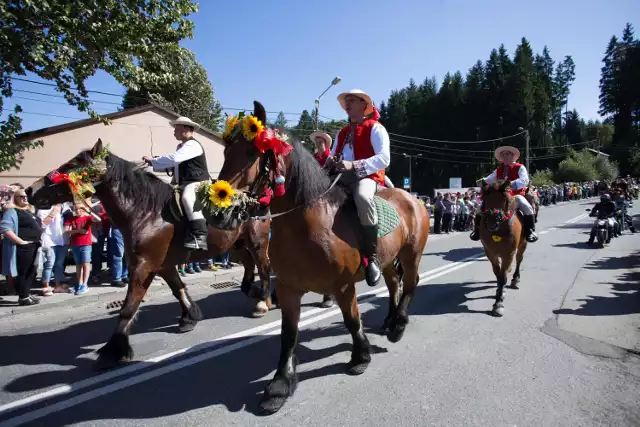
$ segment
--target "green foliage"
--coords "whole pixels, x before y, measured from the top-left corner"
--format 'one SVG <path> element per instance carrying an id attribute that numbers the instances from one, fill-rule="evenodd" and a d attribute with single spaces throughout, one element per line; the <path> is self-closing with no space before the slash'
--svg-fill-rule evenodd
<path id="1" fill-rule="evenodd" d="M 4 99 L 12 96 L 12 75 L 25 75 L 28 71 L 46 80 L 53 81 L 68 103 L 89 114 L 93 117 L 99 117 L 91 108 L 85 81 L 99 70 L 104 70 L 125 86 L 130 81 L 161 81 L 172 76 L 150 74 L 137 66 L 138 61 L 158 56 L 176 47 L 180 40 L 192 36 L 193 24 L 187 17 L 198 10 L 193 0 L 115 0 L 19 1 L 11 0 L 0 2 L 0 94 L 0 114 L 3 113 Z M 19 144 L 12 147 L 15 134 L 21 130 L 18 111 L 8 117 L 0 126 L 0 171 L 19 165 L 18 157 L 25 150 L 35 145 Z M 73 91 L 74 85 L 79 90 Z"/>
<path id="2" fill-rule="evenodd" d="M 587 151 L 577 152 L 573 150 L 570 150 L 570 155 L 564 160 L 560 162 L 558 171 L 555 176 L 557 182 L 580 182 L 591 181 L 597 179 L 597 171 L 594 164 L 594 156 Z"/>
<path id="3" fill-rule="evenodd" d="M 281 110 L 278 115 L 274 123 L 275 127 L 281 130 L 286 130 L 287 128 L 288 122 L 283 112 Z"/>
<path id="4" fill-rule="evenodd" d="M 613 146 L 612 152 L 614 159 L 620 163 L 623 174 L 631 172 L 635 167 L 633 161 L 635 152 L 633 147 L 640 143 L 640 78 L 640 41 L 636 39 L 631 24 L 627 24 L 623 31 L 621 39 L 613 35 L 607 46 L 603 60 L 600 82 L 600 114 L 605 116 L 614 125 Z"/>
<path id="5" fill-rule="evenodd" d="M 619 170 L 617 164 L 605 156 L 597 156 L 587 150 L 578 152 L 570 149 L 570 155 L 560 163 L 559 168 L 555 176 L 556 182 L 580 182 L 596 180 L 600 181 L 611 182 L 619 175 Z"/>
<path id="6" fill-rule="evenodd" d="M 20 117 L 17 116 L 21 111 L 21 107 L 15 106 L 13 113 L 9 114 L 6 120 L 0 121 L 0 171 L 5 171 L 14 168 L 19 169 L 23 159 L 23 151 L 36 148 L 43 145 L 42 141 L 16 141 L 15 137 L 22 129 Z"/>
<path id="7" fill-rule="evenodd" d="M 538 187 L 551 186 L 555 184 L 554 180 L 554 176 L 553 172 L 549 169 L 539 170 L 531 175 L 531 182 L 534 186 Z"/>
<path id="8" fill-rule="evenodd" d="M 168 50 L 162 54 L 140 61 L 139 67 L 144 70 L 147 75 L 162 75 L 168 77 L 160 80 L 143 78 L 139 79 L 135 78 L 128 81 L 129 88 L 126 93 L 123 100 L 123 108 L 128 108 L 153 102 L 187 117 L 201 125 L 215 131 L 220 130 L 220 123 L 222 112 L 219 102 L 215 100 L 212 86 L 208 78 L 206 70 L 197 60 L 193 52 L 185 48 L 177 48 Z"/>

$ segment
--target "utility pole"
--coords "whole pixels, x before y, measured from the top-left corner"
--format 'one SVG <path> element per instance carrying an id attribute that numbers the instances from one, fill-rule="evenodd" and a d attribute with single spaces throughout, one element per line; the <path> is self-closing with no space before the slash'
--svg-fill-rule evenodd
<path id="1" fill-rule="evenodd" d="M 523 131 L 525 134 L 525 166 L 528 172 L 530 172 L 530 147 L 529 149 L 530 141 L 530 137 L 529 132 L 528 130 L 523 128 L 524 127 L 519 127 L 518 129 L 519 131 Z"/>
<path id="2" fill-rule="evenodd" d="M 319 114 L 320 98 L 330 89 L 341 81 L 340 77 L 336 76 L 332 81 L 328 88 L 315 100 L 315 129 L 319 131 Z"/>
<path id="3" fill-rule="evenodd" d="M 403 153 L 404 156 L 409 159 L 409 191 L 411 194 L 412 190 L 413 181 L 412 178 L 412 158 L 415 157 L 420 157 L 423 155 L 420 153 L 416 155 L 412 155 L 405 153 Z"/>

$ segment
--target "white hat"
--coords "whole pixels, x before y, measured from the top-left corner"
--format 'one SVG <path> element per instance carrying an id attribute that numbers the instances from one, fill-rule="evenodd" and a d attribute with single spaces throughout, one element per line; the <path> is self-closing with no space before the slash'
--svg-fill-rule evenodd
<path id="1" fill-rule="evenodd" d="M 367 105 L 364 114 L 367 115 L 372 114 L 374 106 L 372 98 L 367 94 L 363 91 L 358 89 L 354 89 L 347 92 L 341 93 L 337 98 L 342 108 L 346 111 L 346 97 L 350 95 L 355 96 L 365 101 Z"/>
<path id="2" fill-rule="evenodd" d="M 187 117 L 183 116 L 181 116 L 174 120 L 169 123 L 173 126 L 180 125 L 181 125 L 193 127 L 195 129 L 201 128 L 199 127 L 201 126 L 197 124 Z"/>
<path id="3" fill-rule="evenodd" d="M 311 141 L 315 143 L 315 138 L 319 137 L 324 139 L 330 147 L 332 143 L 332 139 L 330 135 L 324 132 L 320 131 L 316 131 L 312 133 L 311 133 L 309 137 Z"/>
<path id="4" fill-rule="evenodd" d="M 507 152 L 511 152 L 513 155 L 513 161 L 517 161 L 520 156 L 520 153 L 518 149 L 512 146 L 501 146 L 503 147 L 498 147 L 495 151 L 495 157 L 498 161 L 502 161 L 502 153 L 506 151 Z"/>

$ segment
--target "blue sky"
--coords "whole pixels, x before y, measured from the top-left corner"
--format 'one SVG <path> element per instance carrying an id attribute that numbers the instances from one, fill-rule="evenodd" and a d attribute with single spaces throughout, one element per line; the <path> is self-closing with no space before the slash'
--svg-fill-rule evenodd
<path id="1" fill-rule="evenodd" d="M 503 43 L 511 54 L 524 35 L 537 53 L 547 44 L 555 61 L 571 54 L 576 64 L 576 79 L 569 97 L 569 109 L 575 108 L 586 119 L 598 119 L 598 86 L 602 56 L 611 35 L 620 35 L 626 22 L 631 22 L 640 33 L 640 0 L 576 0 L 523 2 L 490 0 L 432 1 L 427 0 L 377 1 L 264 1 L 224 2 L 209 0 L 200 2 L 200 10 L 193 18 L 196 25 L 193 40 L 184 40 L 183 45 L 191 49 L 207 70 L 217 97 L 226 108 L 251 108 L 253 100 L 260 100 L 268 111 L 285 111 L 299 114 L 303 109 L 312 110 L 314 100 L 337 75 L 343 80 L 322 98 L 320 114 L 334 118 L 344 118 L 336 99 L 340 91 L 359 87 L 369 93 L 378 105 L 392 90 L 406 86 L 411 77 L 420 82 L 427 76 L 435 76 L 440 83 L 445 72 L 460 70 L 464 75 L 477 59 L 487 60 L 491 49 Z M 16 96 L 45 100 L 50 103 L 14 98 L 6 101 L 7 108 L 19 102 L 24 110 L 24 130 L 28 131 L 84 118 L 84 114 L 64 104 L 63 99 L 16 91 Z M 88 80 L 87 87 L 95 90 L 124 93 L 124 89 L 108 75 L 100 73 Z M 15 81 L 14 89 L 56 94 L 53 88 Z M 93 99 L 115 103 L 121 102 L 119 98 L 92 94 Z M 97 111 L 105 113 L 115 111 L 116 105 L 96 104 Z M 297 122 L 297 115 L 287 115 L 290 121 Z"/>

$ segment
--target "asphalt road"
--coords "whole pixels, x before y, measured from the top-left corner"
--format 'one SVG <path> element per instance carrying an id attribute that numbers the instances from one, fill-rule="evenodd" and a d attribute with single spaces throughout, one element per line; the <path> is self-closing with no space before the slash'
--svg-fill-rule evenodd
<path id="1" fill-rule="evenodd" d="M 351 341 L 337 309 L 317 309 L 320 295 L 306 295 L 298 350 L 300 382 L 296 393 L 277 414 L 267 417 L 256 415 L 260 394 L 274 372 L 279 354 L 279 312 L 275 310 L 262 319 L 247 318 L 249 302 L 238 290 L 216 292 L 208 286 L 190 286 L 206 317 L 191 334 L 177 334 L 178 305 L 170 295 L 157 295 L 144 304 L 131 338 L 138 362 L 108 373 L 97 374 L 92 371 L 93 353 L 109 336 L 115 325 L 114 315 L 101 306 L 62 308 L 4 318 L 0 324 L 0 426 L 34 425 L 45 426 L 291 426 L 640 426 L 640 243 L 640 235 L 625 234 L 603 250 L 584 245 L 592 219 L 584 217 L 593 200 L 542 209 L 538 228 L 542 238 L 526 250 L 520 290 L 507 290 L 504 318 L 488 316 L 495 293 L 495 279 L 478 243 L 471 242 L 466 233 L 430 237 L 421 265 L 421 285 L 410 308 L 410 322 L 403 340 L 394 345 L 375 333 L 387 311 L 387 294 L 385 286 L 374 289 L 358 284 L 364 323 L 375 354 L 366 373 L 354 378 L 343 373 L 350 356 Z"/>

